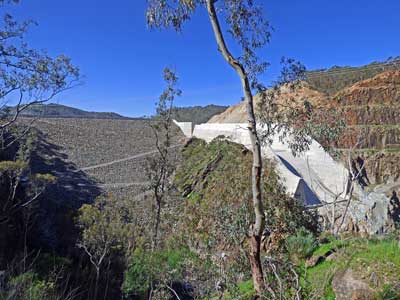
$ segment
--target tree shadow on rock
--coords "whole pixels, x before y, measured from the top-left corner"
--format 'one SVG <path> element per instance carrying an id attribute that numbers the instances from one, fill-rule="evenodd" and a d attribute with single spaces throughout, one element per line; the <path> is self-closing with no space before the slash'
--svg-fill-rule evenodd
<path id="1" fill-rule="evenodd" d="M 79 208 L 84 204 L 93 203 L 96 197 L 103 192 L 98 186 L 96 182 L 85 173 L 77 168 L 75 164 L 68 160 L 68 156 L 63 152 L 61 147 L 47 141 L 43 133 L 39 133 L 38 142 L 31 156 L 31 170 L 33 174 L 39 173 L 52 175 L 56 178 L 56 182 L 48 186 L 38 200 L 39 210 L 35 220 L 37 224 L 36 229 L 39 237 L 34 242 L 40 249 L 44 247 L 61 253 L 66 254 L 72 250 L 78 237 L 78 231 L 74 223 L 75 217 Z"/>

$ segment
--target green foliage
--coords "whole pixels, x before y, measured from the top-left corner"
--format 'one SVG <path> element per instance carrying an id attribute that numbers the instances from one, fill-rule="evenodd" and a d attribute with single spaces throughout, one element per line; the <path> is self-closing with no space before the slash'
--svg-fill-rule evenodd
<path id="1" fill-rule="evenodd" d="M 316 248 L 316 249 L 312 254 L 315 256 L 323 256 L 329 253 L 330 252 L 336 251 L 346 245 L 346 243 L 342 241 L 338 240 L 336 240 L 329 243 L 320 245 L 320 246 Z"/>
<path id="2" fill-rule="evenodd" d="M 350 264 L 350 266 L 357 270 L 361 270 L 367 266 L 370 272 L 375 271 L 378 277 L 383 278 L 388 282 L 395 282 L 398 278 L 398 274 L 400 274 L 400 254 L 399 256 L 400 246 L 397 240 L 388 239 L 382 240 L 368 240 L 356 239 L 348 246 L 349 254 L 352 252 L 352 258 Z"/>
<path id="3" fill-rule="evenodd" d="M 60 271 L 71 270 L 72 266 L 72 262 L 71 259 L 53 254 L 47 253 L 41 253 L 37 258 L 35 261 L 34 268 L 35 272 L 42 278 L 48 278 L 51 274 L 52 271 Z"/>
<path id="4" fill-rule="evenodd" d="M 111 197 L 99 197 L 93 205 L 85 204 L 80 208 L 77 223 L 82 228 L 82 238 L 78 245 L 84 248 L 87 253 L 97 263 L 101 264 L 103 259 L 109 256 L 112 251 L 120 251 L 124 252 L 129 250 L 134 244 L 133 236 L 135 221 L 134 214 L 132 210 L 131 203 L 122 199 L 118 199 Z"/>
<path id="5" fill-rule="evenodd" d="M 246 235 L 251 217 L 251 204 L 250 175 L 251 155 L 243 146 L 218 139 L 208 144 L 200 140 L 192 139 L 182 152 L 183 161 L 175 176 L 175 183 L 186 199 L 185 206 L 185 215 L 182 228 L 189 238 L 189 242 L 208 249 L 212 249 L 222 244 L 228 249 L 234 250 L 241 242 Z"/>
<path id="6" fill-rule="evenodd" d="M 186 247 L 180 244 L 170 244 L 161 250 L 149 251 L 143 247 L 136 248 L 132 255 L 128 269 L 125 273 L 123 286 L 123 290 L 126 295 L 133 294 L 143 294 L 153 285 L 161 285 L 166 284 L 170 285 L 174 281 L 184 281 L 185 277 L 185 272 L 189 271 L 191 264 L 199 264 L 200 262 L 196 255 Z"/>
<path id="7" fill-rule="evenodd" d="M 254 290 L 254 285 L 252 279 L 250 279 L 248 280 L 238 284 L 239 290 L 244 294 L 252 295 L 252 294 Z"/>
<path id="8" fill-rule="evenodd" d="M 0 24 L 0 34 L 2 38 L 0 41 L 0 46 L 2 50 L 0 54 L 0 59 L 5 62 L 0 76 L 2 84 L 0 88 L 0 100 L 2 107 L 0 110 L 0 127 L 4 129 L 8 127 L 14 123 L 20 112 L 27 108 L 30 104 L 37 104 L 45 102 L 64 90 L 73 86 L 79 78 L 79 70 L 71 62 L 69 58 L 63 55 L 55 57 L 49 56 L 46 52 L 30 48 L 25 40 L 25 35 L 28 29 L 32 25 L 33 21 L 18 22 L 9 14 L 4 14 Z M 11 95 L 17 95 L 19 101 L 16 107 L 12 110 L 6 105 L 7 101 L 6 96 Z"/>
<path id="9" fill-rule="evenodd" d="M 304 228 L 315 235 L 317 234 L 319 229 L 317 219 L 313 212 L 305 209 L 304 204 L 288 196 L 284 188 L 281 184 L 278 176 L 274 171 L 270 169 L 263 186 L 264 190 L 265 198 L 266 228 L 270 234 L 267 250 L 279 255 L 285 247 L 285 240 L 290 235 L 295 235 L 299 228 Z"/>
<path id="10" fill-rule="evenodd" d="M 211 253 L 215 256 L 220 253 L 224 252 L 224 259 L 216 257 L 218 269 L 222 268 L 224 272 L 216 277 L 223 281 L 227 288 L 224 296 L 228 299 L 237 299 L 241 295 L 245 300 L 247 292 L 238 290 L 238 284 L 248 277 L 250 272 L 248 261 L 247 251 L 249 246 L 247 237 L 248 229 L 253 220 L 251 183 L 251 169 L 252 157 L 251 152 L 241 145 L 224 140 L 222 136 L 207 144 L 203 140 L 193 139 L 182 150 L 182 162 L 176 173 L 175 182 L 184 197 L 184 212 L 181 218 L 181 232 L 190 247 L 201 253 Z M 284 242 L 287 236 L 295 233 L 298 228 L 304 227 L 314 232 L 316 231 L 314 219 L 304 208 L 303 204 L 287 196 L 272 163 L 265 160 L 264 165 L 264 174 L 262 183 L 264 204 L 266 215 L 266 229 L 270 234 L 265 246 L 270 254 L 281 254 L 284 246 Z M 290 271 L 290 267 L 288 263 L 282 271 L 282 275 Z"/>
<path id="11" fill-rule="evenodd" d="M 12 295 L 10 299 L 29 300 L 38 300 L 49 299 L 50 295 L 54 294 L 55 287 L 55 283 L 51 281 L 42 280 L 36 273 L 32 272 L 27 272 L 10 279 L 10 286 L 9 290 L 13 292 L 9 293 Z"/>
<path id="12" fill-rule="evenodd" d="M 377 300 L 396 300 L 400 299 L 400 284 L 396 284 L 398 285 L 385 285 L 382 291 L 379 292 L 377 296 Z"/>
<path id="13" fill-rule="evenodd" d="M 247 280 L 238 284 L 239 295 L 239 299 L 243 299 L 244 300 L 248 299 L 248 300 L 252 299 L 255 291 L 254 288 L 253 280 L 251 279 Z M 238 299 L 237 297 L 236 299 Z"/>
<path id="14" fill-rule="evenodd" d="M 332 261 L 325 261 L 318 264 L 312 268 L 308 268 L 305 275 L 302 279 L 303 288 L 311 294 L 319 295 L 315 298 L 321 300 L 326 299 L 333 300 L 335 299 L 335 295 L 332 289 L 332 280 L 335 273 L 339 269 L 336 263 Z"/>
<path id="15" fill-rule="evenodd" d="M 286 240 L 286 248 L 291 258 L 295 263 L 310 256 L 317 247 L 317 243 L 313 233 L 310 232 L 303 228 L 300 228 L 295 235 L 289 236 Z"/>
<path id="16" fill-rule="evenodd" d="M 253 299 L 255 290 L 254 289 L 253 279 L 249 279 L 249 280 L 243 281 L 235 285 L 230 287 L 227 291 L 224 292 L 222 296 L 222 300 L 249 300 Z M 214 299 L 218 299 L 216 296 L 215 298 L 211 298 Z"/>
<path id="17" fill-rule="evenodd" d="M 333 277 L 337 271 L 342 271 L 349 268 L 355 272 L 360 278 L 370 278 L 373 272 L 376 279 L 377 286 L 371 286 L 379 295 L 378 299 L 392 299 L 387 295 L 396 295 L 398 283 L 398 276 L 400 273 L 400 259 L 399 254 L 400 248 L 396 239 L 390 238 L 380 240 L 374 239 L 351 238 L 347 240 L 342 241 L 331 239 L 328 243 L 322 244 L 312 253 L 315 256 L 323 255 L 330 251 L 334 250 L 336 257 L 334 260 L 324 261 L 311 268 L 307 268 L 303 275 L 302 282 L 303 288 L 307 290 L 311 293 L 319 296 L 315 299 L 335 299 L 331 284 Z M 385 294 L 390 298 L 382 298 Z"/>
<path id="18" fill-rule="evenodd" d="M 56 177 L 50 174 L 35 174 L 32 176 L 32 180 L 39 183 L 43 184 L 47 184 L 54 183 L 56 181 Z"/>
<path id="19" fill-rule="evenodd" d="M 6 172 L 10 174 L 20 174 L 21 172 L 27 168 L 27 163 L 23 161 L 19 160 L 15 161 L 1 161 L 0 164 L 0 173 L 6 173 Z"/>

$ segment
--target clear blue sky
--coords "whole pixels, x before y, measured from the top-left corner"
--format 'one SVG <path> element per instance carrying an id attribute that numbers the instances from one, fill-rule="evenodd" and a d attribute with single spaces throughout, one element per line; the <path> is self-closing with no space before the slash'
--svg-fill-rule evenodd
<path id="1" fill-rule="evenodd" d="M 209 23 L 204 12 L 199 11 L 180 35 L 170 31 L 148 31 L 145 22 L 146 0 L 22 0 L 21 4 L 13 8 L 4 8 L 21 19 L 30 18 L 38 22 L 39 26 L 32 29 L 28 37 L 30 43 L 35 47 L 46 49 L 52 54 L 67 54 L 80 69 L 85 78 L 85 84 L 56 98 L 55 102 L 95 111 L 113 111 L 128 116 L 151 115 L 157 97 L 163 88 L 161 73 L 165 65 L 174 66 L 180 78 L 180 87 L 184 93 L 177 103 L 181 106 L 215 104 L 231 105 L 239 101 L 241 92 L 236 75 L 225 63 L 217 51 Z M 265 4 L 265 12 L 274 29 L 270 46 L 263 51 L 263 55 L 272 65 L 265 80 L 273 79 L 278 72 L 279 60 L 283 56 L 296 58 L 304 63 L 308 69 L 328 67 L 335 65 L 360 65 L 400 54 L 400 0 L 262 0 Z"/>

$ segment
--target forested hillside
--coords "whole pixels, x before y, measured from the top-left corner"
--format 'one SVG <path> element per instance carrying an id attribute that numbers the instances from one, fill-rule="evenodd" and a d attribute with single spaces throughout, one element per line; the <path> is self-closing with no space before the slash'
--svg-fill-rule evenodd
<path id="1" fill-rule="evenodd" d="M 23 110 L 20 115 L 23 117 L 31 117 L 54 118 L 82 118 L 105 119 L 123 119 L 127 118 L 113 112 L 91 112 L 68 106 L 52 103 L 48 104 L 38 104 L 32 105 Z M 16 108 L 12 107 L 10 109 L 10 114 L 15 113 Z"/>
<path id="2" fill-rule="evenodd" d="M 335 66 L 328 69 L 323 69 L 310 71 L 306 73 L 307 81 L 311 87 L 321 92 L 332 95 L 341 90 L 352 85 L 357 82 L 374 77 L 376 75 L 391 70 L 396 70 L 400 69 L 400 60 L 399 56 L 394 58 L 390 58 L 382 62 L 373 62 L 364 66 L 357 67 L 347 66 Z"/>
<path id="3" fill-rule="evenodd" d="M 199 124 L 206 123 L 211 118 L 215 115 L 220 114 L 228 108 L 227 106 L 211 105 L 207 105 L 207 106 L 179 107 L 174 108 L 173 112 L 173 116 L 177 121 L 184 122 L 192 122 L 195 124 Z"/>

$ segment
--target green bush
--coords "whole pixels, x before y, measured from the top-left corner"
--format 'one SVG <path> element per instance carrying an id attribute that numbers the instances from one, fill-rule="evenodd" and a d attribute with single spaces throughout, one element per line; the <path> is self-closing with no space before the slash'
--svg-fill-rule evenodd
<path id="1" fill-rule="evenodd" d="M 395 286 L 387 285 L 386 285 L 383 290 L 378 295 L 377 299 L 380 300 L 395 300 L 400 299 L 400 285 Z"/>
<path id="2" fill-rule="evenodd" d="M 313 253 L 317 246 L 316 240 L 313 234 L 305 229 L 302 228 L 297 231 L 295 235 L 289 236 L 286 240 L 286 248 L 288 252 L 289 256 L 294 263 L 301 262 L 299 261 L 308 257 Z"/>
<path id="3" fill-rule="evenodd" d="M 332 279 L 337 272 L 351 269 L 358 277 L 367 279 L 371 278 L 372 272 L 377 279 L 372 287 L 377 293 L 377 300 L 389 300 L 400 299 L 400 288 L 399 283 L 400 265 L 399 246 L 396 239 L 388 237 L 384 239 L 351 237 L 343 241 L 334 239 L 330 239 L 330 243 L 322 244 L 313 252 L 313 256 L 325 255 L 330 251 L 336 251 L 336 258 L 332 260 L 325 260 L 313 267 L 307 268 L 306 272 L 302 273 L 302 283 L 303 289 L 307 290 L 310 294 L 317 295 L 314 299 L 335 299 L 334 293 L 332 287 Z"/>
<path id="4" fill-rule="evenodd" d="M 142 247 L 138 247 L 134 252 L 131 258 L 131 263 L 126 272 L 124 277 L 123 290 L 125 295 L 144 295 L 152 284 L 157 284 L 170 283 L 174 281 L 180 281 L 184 280 L 184 274 L 190 264 L 196 261 L 196 255 L 191 252 L 187 247 L 177 247 L 167 246 L 165 249 L 150 251 Z"/>
<path id="5" fill-rule="evenodd" d="M 10 286 L 9 290 L 11 295 L 6 297 L 6 299 L 32 300 L 38 300 L 49 299 L 52 294 L 54 293 L 55 285 L 53 282 L 40 279 L 36 273 L 30 271 L 19 275 L 15 277 L 10 280 Z"/>

